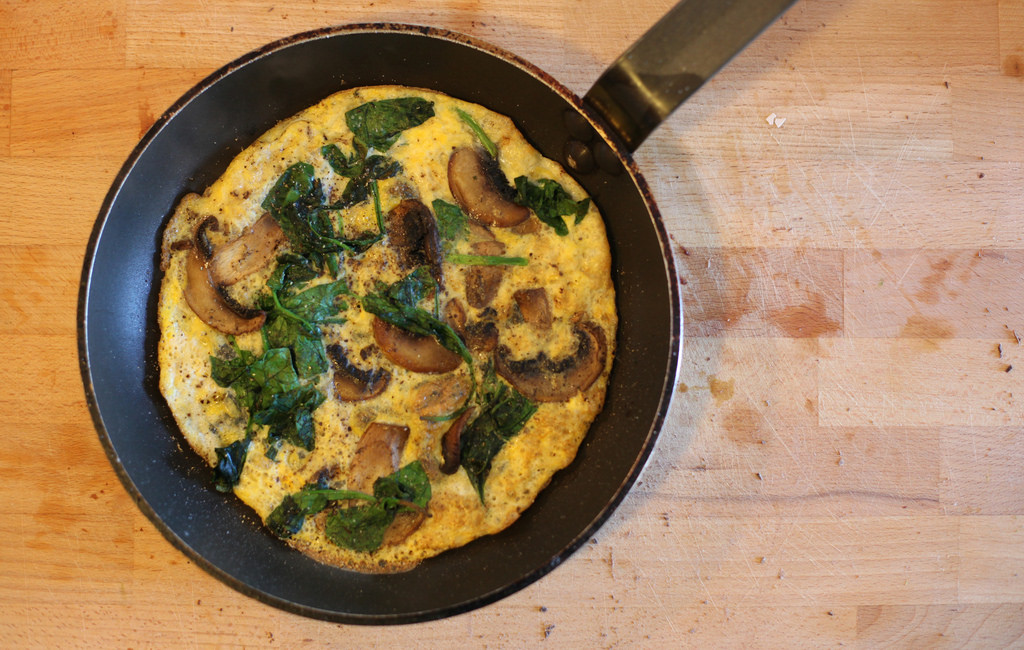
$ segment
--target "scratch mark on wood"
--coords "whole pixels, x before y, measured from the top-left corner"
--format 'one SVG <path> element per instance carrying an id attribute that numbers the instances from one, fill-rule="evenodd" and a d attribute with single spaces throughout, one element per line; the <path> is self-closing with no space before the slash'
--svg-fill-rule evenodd
<path id="1" fill-rule="evenodd" d="M 788 495 L 756 494 L 734 494 L 722 496 L 706 495 L 694 496 L 690 498 L 695 502 L 707 503 L 722 502 L 753 503 L 785 503 L 817 501 L 840 498 L 848 498 L 886 501 L 918 505 L 938 505 L 940 501 L 939 497 L 902 495 L 870 490 L 845 489 L 843 490 L 821 490 L 813 493 Z"/>

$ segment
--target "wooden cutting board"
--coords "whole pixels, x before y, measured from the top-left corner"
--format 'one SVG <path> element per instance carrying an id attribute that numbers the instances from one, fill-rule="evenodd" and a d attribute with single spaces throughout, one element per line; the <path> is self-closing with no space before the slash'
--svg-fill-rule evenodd
<path id="1" fill-rule="evenodd" d="M 595 647 L 628 646 L 1024 646 L 1024 287 L 1024 2 L 1020 0 L 802 0 L 656 132 L 637 154 L 669 229 L 685 302 L 685 348 L 674 403 L 654 455 L 636 488 L 595 538 L 549 576 L 496 604 L 446 620 L 386 629 L 341 626 L 286 614 L 237 593 L 196 567 L 165 540 L 124 491 L 100 446 L 87 408 L 76 360 L 76 304 L 87 239 L 106 190 L 135 143 L 178 95 L 229 60 L 276 38 L 330 24 L 379 20 L 427 24 L 467 33 L 520 54 L 582 94 L 615 57 L 673 3 L 668 0 L 629 4 L 611 1 L 265 2 L 210 3 L 185 0 L 101 0 L 85 3 L 0 1 L 0 384 L 1 475 L 0 628 L 11 647 L 392 644 Z"/>

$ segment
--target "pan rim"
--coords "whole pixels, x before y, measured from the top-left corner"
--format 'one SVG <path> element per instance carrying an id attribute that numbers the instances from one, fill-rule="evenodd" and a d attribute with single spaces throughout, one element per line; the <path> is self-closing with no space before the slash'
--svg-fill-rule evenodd
<path id="1" fill-rule="evenodd" d="M 360 624 L 404 624 L 439 619 L 472 610 L 497 601 L 537 581 L 567 559 L 608 520 L 636 482 L 650 458 L 670 407 L 681 360 L 683 313 L 674 260 L 663 221 L 647 184 L 629 153 L 577 96 L 545 72 L 514 54 L 469 36 L 440 28 L 398 23 L 359 23 L 327 27 L 295 34 L 267 44 L 237 58 L 210 74 L 178 98 L 154 123 L 130 153 L 114 178 L 101 206 L 89 238 L 81 275 L 77 308 L 77 334 L 80 370 L 87 404 L 103 448 L 120 481 L 140 509 L 170 543 L 208 573 L 235 590 L 266 604 L 304 616 L 336 622 Z M 573 538 L 548 562 L 529 571 L 518 580 L 467 601 L 413 614 L 404 613 L 372 615 L 323 609 L 291 601 L 255 588 L 213 563 L 175 532 L 146 499 L 125 467 L 111 438 L 97 399 L 90 360 L 88 319 L 96 254 L 113 207 L 130 174 L 154 140 L 173 118 L 198 96 L 236 70 L 289 47 L 310 41 L 349 34 L 375 32 L 408 34 L 453 42 L 489 53 L 521 69 L 545 84 L 589 119 L 594 127 L 612 147 L 641 193 L 650 213 L 662 253 L 670 302 L 671 331 L 663 390 L 641 451 L 614 493 L 588 525 Z"/>

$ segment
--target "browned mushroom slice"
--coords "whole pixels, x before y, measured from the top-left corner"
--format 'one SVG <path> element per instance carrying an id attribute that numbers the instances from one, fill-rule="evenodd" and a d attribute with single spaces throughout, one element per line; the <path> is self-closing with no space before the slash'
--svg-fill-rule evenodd
<path id="1" fill-rule="evenodd" d="M 457 333 L 462 334 L 467 322 L 467 316 L 464 308 L 458 300 L 453 298 L 446 303 L 444 310 L 444 314 L 445 322 L 454 329 Z"/>
<path id="2" fill-rule="evenodd" d="M 269 213 L 264 213 L 262 217 L 243 231 L 241 235 L 215 250 L 210 262 L 210 274 L 214 282 L 219 285 L 231 285 L 264 267 L 273 259 L 278 248 L 286 239 L 284 232 Z"/>
<path id="3" fill-rule="evenodd" d="M 471 220 L 468 221 L 469 241 L 471 242 L 496 240 L 496 238 L 487 226 Z"/>
<path id="4" fill-rule="evenodd" d="M 375 317 L 373 324 L 373 335 L 385 357 L 397 365 L 415 372 L 426 373 L 444 373 L 457 369 L 462 362 L 461 356 L 445 348 L 432 337 L 413 334 Z"/>
<path id="5" fill-rule="evenodd" d="M 540 220 L 536 218 L 532 218 L 511 228 L 512 232 L 518 235 L 523 235 L 534 234 L 540 231 L 542 224 Z"/>
<path id="6" fill-rule="evenodd" d="M 372 495 L 374 483 L 378 478 L 392 474 L 399 469 L 401 459 L 410 431 L 406 426 L 374 422 L 368 427 L 358 442 L 351 462 L 348 469 L 348 488 Z"/>
<path id="7" fill-rule="evenodd" d="M 468 423 L 472 413 L 472 409 L 467 409 L 455 420 L 443 436 L 441 441 L 443 463 L 440 468 L 441 472 L 449 475 L 455 473 L 460 465 L 461 457 L 461 436 Z"/>
<path id="8" fill-rule="evenodd" d="M 445 305 L 445 320 L 465 342 L 470 349 L 476 352 L 489 353 L 497 346 L 499 335 L 498 330 L 494 322 L 488 320 L 476 322 L 468 322 L 465 310 L 457 299 L 452 299 Z"/>
<path id="9" fill-rule="evenodd" d="M 560 359 L 551 359 L 543 352 L 532 358 L 521 360 L 511 360 L 511 352 L 507 346 L 499 346 L 495 353 L 495 371 L 507 380 L 522 394 L 533 401 L 544 402 L 566 401 L 579 392 L 587 389 L 597 378 L 604 368 L 606 353 L 606 343 L 603 331 L 594 323 L 584 322 L 575 324 L 573 329 L 578 344 L 575 353 Z"/>
<path id="10" fill-rule="evenodd" d="M 207 216 L 200 221 L 196 226 L 192 237 L 193 245 L 198 251 L 202 260 L 209 260 L 213 253 L 213 246 L 209 239 L 208 230 L 219 231 L 219 222 L 215 216 Z"/>
<path id="11" fill-rule="evenodd" d="M 420 417 L 436 417 L 452 412 L 464 402 L 470 390 L 470 384 L 467 378 L 461 375 L 450 374 L 430 379 L 422 382 L 413 387 L 411 391 L 413 409 Z"/>
<path id="12" fill-rule="evenodd" d="M 212 281 L 206 261 L 202 259 L 199 249 L 194 245 L 186 258 L 186 280 L 184 290 L 184 295 L 186 302 L 196 315 L 209 326 L 227 334 L 237 335 L 258 330 L 264 324 L 266 317 L 265 312 L 245 309 L 236 304 Z"/>
<path id="13" fill-rule="evenodd" d="M 449 187 L 457 202 L 468 215 L 484 224 L 500 227 L 512 227 L 530 218 L 530 209 L 510 201 L 508 183 L 501 171 L 496 160 L 471 147 L 456 149 L 449 159 L 448 170 Z"/>
<path id="14" fill-rule="evenodd" d="M 542 329 L 549 329 L 552 323 L 552 314 L 546 290 L 542 287 L 527 289 L 522 289 L 515 292 L 513 297 L 525 321 Z"/>
<path id="15" fill-rule="evenodd" d="M 409 508 L 396 513 L 395 518 L 385 531 L 381 546 L 389 546 L 399 544 L 415 532 L 426 519 L 428 510 L 407 502 L 401 502 Z"/>
<path id="16" fill-rule="evenodd" d="M 481 321 L 467 324 L 463 337 L 468 347 L 475 352 L 488 353 L 494 350 L 498 344 L 499 334 L 497 327 L 494 322 L 488 321 Z"/>
<path id="17" fill-rule="evenodd" d="M 440 283 L 441 246 L 435 218 L 427 206 L 415 199 L 405 199 L 389 211 L 386 218 L 386 228 L 390 242 L 397 252 L 399 265 L 404 271 L 425 265 L 430 267 L 435 279 Z"/>
<path id="18" fill-rule="evenodd" d="M 326 349 L 334 365 L 334 384 L 335 394 L 340 401 L 348 402 L 363 401 L 380 395 L 385 389 L 389 383 L 391 376 L 390 372 L 382 368 L 374 370 L 367 370 L 357 367 L 348 360 L 344 350 L 339 344 L 328 345 Z"/>
<path id="19" fill-rule="evenodd" d="M 477 309 L 485 307 L 491 303 L 497 294 L 505 272 L 504 267 L 500 266 L 473 266 L 464 270 L 466 294 L 466 298 L 469 305 Z M 477 255 L 494 256 L 504 255 L 506 245 L 496 240 L 477 242 L 471 245 L 472 252 Z"/>

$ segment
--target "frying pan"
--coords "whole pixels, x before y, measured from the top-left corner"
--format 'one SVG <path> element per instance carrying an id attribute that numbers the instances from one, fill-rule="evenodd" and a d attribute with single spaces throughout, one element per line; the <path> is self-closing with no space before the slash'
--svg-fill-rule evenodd
<path id="1" fill-rule="evenodd" d="M 204 569 L 239 591 L 294 613 L 348 623 L 404 623 L 448 616 L 490 603 L 535 581 L 561 563 L 607 520 L 642 470 L 668 410 L 680 353 L 682 329 L 681 306 L 672 254 L 657 208 L 630 154 L 665 117 L 794 0 L 690 0 L 677 6 L 606 72 L 582 100 L 525 60 L 465 36 L 427 27 L 385 24 L 344 26 L 305 33 L 267 45 L 219 69 L 178 100 L 150 129 L 120 170 L 102 206 L 89 243 L 79 297 L 79 356 L 86 396 L 103 445 L 127 490 L 167 539 Z M 209 469 L 185 444 L 158 390 L 156 303 L 159 283 L 158 244 L 163 226 L 183 193 L 204 190 L 242 149 L 277 122 L 345 87 L 394 84 L 435 89 L 508 115 L 545 156 L 566 163 L 605 216 L 612 253 L 620 326 L 605 408 L 594 423 L 573 464 L 557 474 L 532 507 L 509 529 L 426 561 L 412 571 L 394 575 L 364 575 L 320 565 L 275 539 L 240 501 L 214 491 Z"/>

